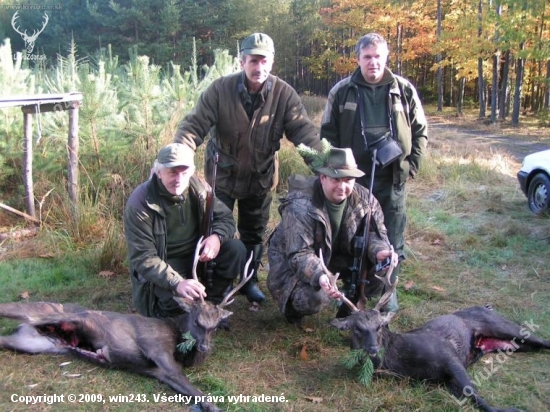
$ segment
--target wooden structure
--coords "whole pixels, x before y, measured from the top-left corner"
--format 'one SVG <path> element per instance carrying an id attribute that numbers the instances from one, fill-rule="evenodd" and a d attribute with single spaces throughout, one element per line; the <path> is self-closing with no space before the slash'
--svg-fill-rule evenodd
<path id="1" fill-rule="evenodd" d="M 0 108 L 15 107 L 20 106 L 24 117 L 24 171 L 25 203 L 28 215 L 36 217 L 35 208 L 32 169 L 33 157 L 32 126 L 33 115 L 39 115 L 46 112 L 59 111 L 68 111 L 69 117 L 69 125 L 67 151 L 68 155 L 67 164 L 68 195 L 75 208 L 78 203 L 79 178 L 78 171 L 78 157 L 79 147 L 78 130 L 79 110 L 83 97 L 82 93 L 76 92 L 74 93 L 25 95 L 0 97 Z"/>

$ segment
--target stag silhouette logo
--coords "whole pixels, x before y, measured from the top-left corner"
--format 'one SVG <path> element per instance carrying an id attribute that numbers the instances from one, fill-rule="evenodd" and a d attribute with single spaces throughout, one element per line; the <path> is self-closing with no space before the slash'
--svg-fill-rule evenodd
<path id="1" fill-rule="evenodd" d="M 32 54 L 35 44 L 36 39 L 46 26 L 49 20 L 48 14 L 44 13 L 44 19 L 42 27 L 40 30 L 34 30 L 32 35 L 28 35 L 26 30 L 23 32 L 21 32 L 18 26 L 16 27 L 17 22 L 16 21 L 19 16 L 17 10 L 11 19 L 12 26 L 16 32 L 20 34 L 25 43 L 26 50 L 28 55 Z"/>

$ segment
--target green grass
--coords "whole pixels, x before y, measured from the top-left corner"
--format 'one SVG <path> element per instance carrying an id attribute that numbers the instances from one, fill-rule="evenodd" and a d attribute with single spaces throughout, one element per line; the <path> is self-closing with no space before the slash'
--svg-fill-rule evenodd
<path id="1" fill-rule="evenodd" d="M 439 315 L 470 306 L 491 303 L 502 314 L 519 323 L 533 320 L 538 326 L 537 333 L 550 339 L 550 236 L 550 219 L 531 216 L 514 175 L 519 165 L 502 151 L 479 151 L 464 145 L 461 137 L 438 132 L 434 134 L 424 166 L 418 178 L 409 183 L 407 242 L 407 259 L 402 268 L 398 290 L 401 309 L 390 325 L 394 331 L 407 331 Z M 217 332 L 213 354 L 202 366 L 184 371 L 192 382 L 207 394 L 222 396 L 285 395 L 286 403 L 217 403 L 225 411 L 283 412 L 384 411 L 445 411 L 474 410 L 468 403 L 462 410 L 446 390 L 440 386 L 376 375 L 367 388 L 358 382 L 356 371 L 347 370 L 342 364 L 349 352 L 349 336 L 327 325 L 336 311 L 331 308 L 307 319 L 304 331 L 287 325 L 270 298 L 258 314 L 249 312 L 246 300 L 238 296 L 232 307 L 231 330 Z M 44 300 L 79 303 L 95 309 L 131 312 L 130 284 L 121 256 L 121 228 L 100 212 L 102 207 L 94 206 L 92 219 L 80 219 L 77 242 L 73 241 L 70 233 L 56 225 L 29 243 L 15 241 L 1 245 L 9 251 L 0 261 L 1 302 L 17 301 L 21 292 L 29 292 L 31 301 Z M 71 359 L 66 357 L 32 356 L 2 351 L 0 357 L 0 409 L 19 411 L 106 411 L 182 411 L 181 404 L 153 402 L 153 395 L 174 393 L 155 380 L 119 371 L 106 370 L 79 360 L 61 368 L 61 363 Z M 479 392 L 492 406 L 537 411 L 550 410 L 550 356 L 546 353 L 519 353 L 509 357 L 489 379 L 482 379 Z M 150 403 L 65 404 L 24 406 L 10 401 L 10 394 L 33 395 L 54 394 L 101 394 L 105 396 L 145 394 Z M 299 170 L 292 147 L 287 145 L 281 155 L 284 176 Z M 473 377 L 482 372 L 488 365 L 482 360 L 469 370 Z M 113 279 L 99 276 L 99 271 L 110 266 L 115 267 Z M 14 327 L 13 322 L 1 321 L 0 334 L 6 334 Z M 273 206 L 270 227 L 274 227 L 278 221 L 277 200 Z M 261 287 L 265 292 L 266 269 L 260 272 Z M 101 228 L 102 237 L 90 236 Z M 63 372 L 81 375 L 73 378 Z"/>

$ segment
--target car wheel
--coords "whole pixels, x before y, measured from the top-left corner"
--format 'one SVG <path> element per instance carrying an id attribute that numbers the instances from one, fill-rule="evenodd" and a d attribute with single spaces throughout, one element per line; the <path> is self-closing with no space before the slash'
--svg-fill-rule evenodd
<path id="1" fill-rule="evenodd" d="M 529 208 L 535 215 L 540 215 L 546 212 L 550 209 L 550 179 L 545 173 L 539 173 L 530 180 L 527 197 Z"/>

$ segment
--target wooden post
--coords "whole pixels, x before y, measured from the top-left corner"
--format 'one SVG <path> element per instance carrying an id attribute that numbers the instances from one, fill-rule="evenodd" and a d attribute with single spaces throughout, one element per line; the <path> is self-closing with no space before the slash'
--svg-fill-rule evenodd
<path id="1" fill-rule="evenodd" d="M 79 143 L 78 132 L 79 113 L 78 104 L 75 107 L 68 110 L 69 114 L 68 152 L 68 191 L 69 197 L 75 209 L 78 210 L 79 175 L 78 166 Z"/>
<path id="2" fill-rule="evenodd" d="M 24 174 L 25 202 L 27 214 L 33 217 L 36 217 L 34 200 L 33 179 L 33 155 L 32 132 L 32 123 L 33 115 L 30 113 L 24 113 L 24 139 L 25 143 L 24 148 Z"/>

